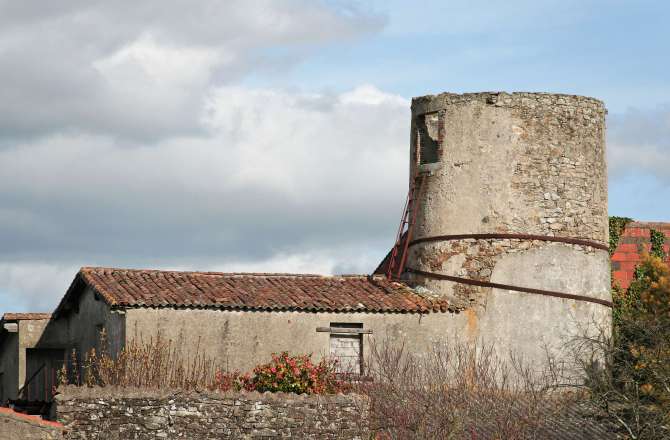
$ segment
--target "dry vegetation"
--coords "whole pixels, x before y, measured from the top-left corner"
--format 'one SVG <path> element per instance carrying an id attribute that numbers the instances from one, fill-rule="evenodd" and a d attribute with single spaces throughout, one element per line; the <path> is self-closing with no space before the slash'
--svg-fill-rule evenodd
<path id="1" fill-rule="evenodd" d="M 593 346 L 605 352 L 606 368 L 593 368 L 589 365 L 583 365 L 591 402 L 619 427 L 626 438 L 644 440 L 670 439 L 670 269 L 663 261 L 664 253 L 656 250 L 656 255 L 645 255 L 641 265 L 636 269 L 635 280 L 627 290 L 614 289 L 613 296 L 615 301 L 614 320 L 614 331 L 612 337 L 592 341 Z"/>
<path id="2" fill-rule="evenodd" d="M 432 351 L 421 356 L 410 355 L 403 344 L 392 343 L 387 340 L 371 344 L 371 355 L 363 380 L 351 381 L 345 384 L 337 380 L 331 362 L 312 363 L 307 356 L 275 355 L 269 363 L 260 365 L 247 374 L 225 372 L 197 348 L 195 356 L 188 358 L 183 356 L 178 344 L 160 337 L 127 345 L 116 357 L 108 352 L 105 336 L 102 332 L 100 350 L 90 352 L 79 366 L 74 355 L 69 367 L 61 372 L 62 381 L 88 386 L 106 386 L 211 390 L 250 390 L 319 393 L 329 393 L 347 390 L 367 395 L 370 399 L 370 427 L 378 439 L 504 439 L 509 440 L 562 438 L 551 435 L 559 431 L 579 430 L 582 419 L 569 411 L 578 400 L 576 393 L 556 393 L 560 386 L 560 371 L 551 370 L 548 374 L 538 375 L 513 358 L 500 359 L 492 347 L 470 347 L 445 341 L 435 344 Z"/>
<path id="3" fill-rule="evenodd" d="M 353 381 L 344 387 L 337 382 L 330 363 L 312 363 L 308 357 L 281 354 L 246 374 L 227 371 L 205 355 L 203 348 L 195 347 L 194 356 L 184 357 L 180 344 L 160 337 L 129 344 L 114 357 L 108 350 L 103 332 L 99 351 L 91 351 L 79 365 L 76 354 L 60 374 L 61 381 L 83 385 L 214 390 L 246 389 L 250 390 L 331 393 L 348 389 L 368 395 L 371 403 L 370 424 L 379 439 L 571 439 L 623 438 L 641 440 L 670 439 L 670 271 L 659 256 L 647 256 L 637 272 L 636 280 L 626 292 L 615 290 L 614 336 L 578 341 L 583 360 L 584 349 L 600 362 L 586 362 L 582 365 L 584 382 L 566 390 L 561 382 L 562 373 L 554 368 L 543 374 L 532 372 L 522 362 L 507 355 L 501 358 L 492 347 L 474 347 L 444 342 L 435 344 L 433 350 L 420 356 L 410 354 L 402 344 L 379 341 L 371 344 L 371 353 L 364 380 Z"/>
<path id="4" fill-rule="evenodd" d="M 79 363 L 77 353 L 73 351 L 67 364 L 59 373 L 59 383 L 63 385 L 107 386 L 160 389 L 238 391 L 285 392 L 300 394 L 331 394 L 347 391 L 350 387 L 335 374 L 335 363 L 325 359 L 313 361 L 310 355 L 291 355 L 287 352 L 273 353 L 268 363 L 258 365 L 250 371 L 243 374 L 238 371 L 228 371 L 208 356 L 199 344 L 186 356 L 181 348 L 183 344 L 158 336 L 147 341 L 136 338 L 115 354 L 109 350 L 105 330 L 100 333 L 99 350 L 91 349 L 85 356 L 83 362 Z"/>
<path id="5" fill-rule="evenodd" d="M 369 374 L 371 381 L 359 385 L 359 391 L 370 396 L 372 403 L 372 427 L 383 439 L 536 439 L 561 438 L 554 435 L 580 429 L 583 419 L 575 411 L 580 394 L 563 390 L 560 380 L 561 372 L 553 370 L 541 375 L 532 371 L 519 360 L 511 357 L 500 358 L 492 347 L 473 347 L 453 343 L 444 342 L 435 344 L 431 352 L 418 356 L 407 353 L 404 346 L 385 343 L 373 344 Z"/>
<path id="6" fill-rule="evenodd" d="M 129 343 L 117 354 L 113 356 L 108 347 L 106 334 L 104 330 L 100 335 L 99 350 L 93 349 L 85 355 L 83 362 L 79 362 L 77 353 L 72 352 L 67 366 L 64 366 L 59 375 L 59 383 L 92 386 L 142 387 L 158 389 L 170 388 L 191 390 L 192 389 L 213 389 L 220 385 L 225 379 L 215 362 L 197 345 L 193 356 L 186 357 L 178 344 L 159 335 L 146 341 L 137 339 Z"/>

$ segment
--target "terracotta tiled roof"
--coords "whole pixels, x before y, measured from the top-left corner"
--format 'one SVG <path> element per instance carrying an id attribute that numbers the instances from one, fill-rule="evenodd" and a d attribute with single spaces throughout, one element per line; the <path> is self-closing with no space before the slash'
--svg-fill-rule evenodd
<path id="1" fill-rule="evenodd" d="M 65 307 L 69 297 L 82 288 L 82 283 L 91 287 L 112 307 L 170 307 L 215 308 L 241 310 L 282 310 L 338 312 L 381 312 L 420 313 L 432 311 L 448 311 L 446 301 L 433 301 L 418 295 L 404 284 L 390 281 L 382 277 L 370 277 L 362 275 L 342 276 L 299 275 L 287 274 L 253 274 L 202 272 L 186 272 L 85 267 L 81 269 L 58 308 L 56 314 Z"/>
<path id="2" fill-rule="evenodd" d="M 2 321 L 10 321 L 31 320 L 41 320 L 50 319 L 51 315 L 50 313 L 5 313 L 2 317 Z"/>
<path id="3" fill-rule="evenodd" d="M 666 238 L 664 249 L 668 258 L 666 261 L 670 265 L 670 223 L 648 222 L 632 222 L 627 224 L 620 238 L 619 243 L 611 258 L 613 275 L 613 281 L 623 288 L 627 289 L 634 277 L 635 269 L 640 262 L 641 258 L 641 254 L 643 250 L 649 251 L 651 246 L 650 239 L 650 230 L 654 229 L 665 234 Z"/>

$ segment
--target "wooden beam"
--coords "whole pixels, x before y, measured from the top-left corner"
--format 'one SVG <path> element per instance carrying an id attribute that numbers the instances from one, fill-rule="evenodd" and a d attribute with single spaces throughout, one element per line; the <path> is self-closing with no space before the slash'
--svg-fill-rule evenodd
<path id="1" fill-rule="evenodd" d="M 370 329 L 354 328 L 332 327 L 317 327 L 316 331 L 319 332 L 335 333 L 346 334 L 371 334 L 374 332 Z"/>

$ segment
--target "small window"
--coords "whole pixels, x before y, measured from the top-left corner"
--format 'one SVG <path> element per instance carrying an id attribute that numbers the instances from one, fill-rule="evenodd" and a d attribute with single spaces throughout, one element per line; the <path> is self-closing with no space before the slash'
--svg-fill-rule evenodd
<path id="1" fill-rule="evenodd" d="M 440 134 L 441 126 L 441 119 L 439 113 L 431 113 L 422 115 L 417 118 L 417 143 L 419 148 L 420 160 L 420 164 L 435 163 L 439 161 L 439 155 L 441 138 Z"/>
<path id="2" fill-rule="evenodd" d="M 331 358 L 337 361 L 336 372 L 343 374 L 362 374 L 363 348 L 362 332 L 346 332 L 349 331 L 363 330 L 363 324 L 359 323 L 330 323 L 331 330 L 330 339 L 330 354 Z M 339 329 L 343 333 L 337 333 Z"/>

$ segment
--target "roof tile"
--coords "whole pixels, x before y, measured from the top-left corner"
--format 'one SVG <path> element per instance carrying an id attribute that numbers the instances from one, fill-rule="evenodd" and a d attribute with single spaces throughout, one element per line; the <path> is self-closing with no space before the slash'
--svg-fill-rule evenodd
<path id="1" fill-rule="evenodd" d="M 188 307 L 257 310 L 284 310 L 341 312 L 354 310 L 368 312 L 424 313 L 428 311 L 447 311 L 449 307 L 446 302 L 426 298 L 419 295 L 406 285 L 377 276 L 373 277 L 362 275 L 331 276 L 282 274 L 250 274 L 207 272 L 185 272 L 85 267 L 76 275 L 101 295 L 109 305 L 121 307 Z"/>
<path id="2" fill-rule="evenodd" d="M 5 313 L 2 317 L 1 321 L 10 321 L 31 320 L 43 320 L 52 318 L 50 313 Z"/>

